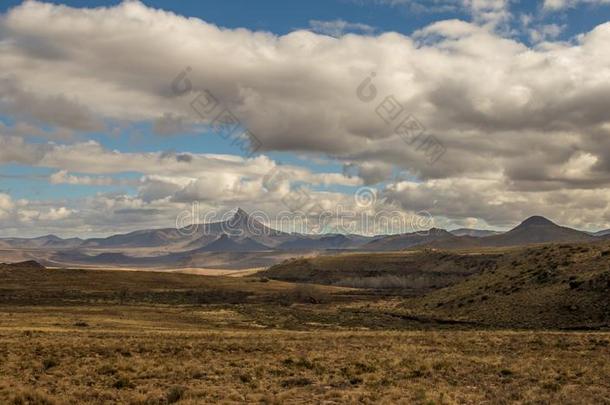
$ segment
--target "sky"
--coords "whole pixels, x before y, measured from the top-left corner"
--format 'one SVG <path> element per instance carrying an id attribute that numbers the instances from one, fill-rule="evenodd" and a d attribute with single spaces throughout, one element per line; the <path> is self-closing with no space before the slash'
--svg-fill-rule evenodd
<path id="1" fill-rule="evenodd" d="M 172 226 L 196 204 L 200 212 L 226 212 L 238 207 L 273 218 L 285 210 L 313 215 L 321 211 L 361 213 L 398 212 L 413 221 L 444 228 L 508 229 L 531 215 L 543 215 L 561 224 L 591 231 L 610 228 L 610 113 L 606 112 L 610 94 L 610 0 L 439 0 L 193 1 L 6 1 L 0 2 L 0 236 L 100 236 L 140 229 Z M 348 215 L 349 221 L 360 221 L 361 215 Z"/>

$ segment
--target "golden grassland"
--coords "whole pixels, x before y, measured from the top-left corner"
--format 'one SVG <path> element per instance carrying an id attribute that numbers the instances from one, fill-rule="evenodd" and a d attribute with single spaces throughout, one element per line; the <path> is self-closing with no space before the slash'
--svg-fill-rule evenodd
<path id="1" fill-rule="evenodd" d="M 608 329 L 608 267 L 610 256 L 608 246 L 563 246 L 559 245 L 488 254 L 429 252 L 421 255 L 394 253 L 368 257 L 349 256 L 296 263 L 296 268 L 283 266 L 248 277 L 214 277 L 172 273 L 46 269 L 33 263 L 0 266 L 0 404 L 126 403 L 131 404 L 267 403 L 272 404 L 312 403 L 499 404 L 610 404 L 610 333 Z M 405 292 L 399 289 L 359 289 L 338 287 L 335 280 L 378 277 L 387 271 L 400 278 L 401 272 L 431 275 L 433 282 Z M 325 281 L 327 285 L 296 284 L 287 279 L 297 271 L 304 271 L 315 281 Z M 451 273 L 465 278 L 440 289 L 436 280 Z M 283 281 L 270 278 L 283 274 Z"/>
<path id="2" fill-rule="evenodd" d="M 504 403 L 610 403 L 610 333 L 507 331 L 390 331 L 308 325 L 306 330 L 289 330 L 265 327 L 239 311 L 215 306 L 189 307 L 126 305 L 99 306 L 51 307 L 3 306 L 0 319 L 0 403 L 26 404 L 101 403 L 163 404 L 170 403 L 419 403 L 423 404 Z"/>

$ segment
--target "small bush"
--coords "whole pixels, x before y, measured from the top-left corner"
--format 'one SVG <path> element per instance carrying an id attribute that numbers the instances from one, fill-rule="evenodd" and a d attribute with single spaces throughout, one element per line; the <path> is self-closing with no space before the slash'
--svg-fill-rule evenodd
<path id="1" fill-rule="evenodd" d="M 514 374 L 512 370 L 507 369 L 503 369 L 499 371 L 500 376 L 507 377 L 512 376 Z"/>
<path id="2" fill-rule="evenodd" d="M 170 389 L 166 396 L 166 400 L 168 404 L 176 403 L 182 399 L 183 399 L 186 389 L 183 387 L 179 386 L 175 386 L 171 388 Z"/>
<path id="3" fill-rule="evenodd" d="M 349 380 L 351 381 L 349 381 L 351 385 L 359 385 L 363 383 L 363 379 L 359 377 L 354 377 Z"/>
<path id="4" fill-rule="evenodd" d="M 323 289 L 319 287 L 314 285 L 304 284 L 298 284 L 289 294 L 288 299 L 292 302 L 301 303 L 316 304 L 320 304 L 330 301 L 330 296 Z"/>
<path id="5" fill-rule="evenodd" d="M 126 303 L 129 297 L 129 291 L 126 289 L 121 289 L 118 293 L 118 299 L 120 304 L 122 304 Z"/>
<path id="6" fill-rule="evenodd" d="M 133 388 L 133 384 L 125 377 L 120 377 L 115 380 L 115 381 L 112 386 L 112 387 L 116 389 Z"/>
<path id="7" fill-rule="evenodd" d="M 50 357 L 43 360 L 43 370 L 46 371 L 59 365 L 59 361 L 56 359 L 52 357 Z"/>
<path id="8" fill-rule="evenodd" d="M 570 281 L 569 280 L 569 285 L 570 289 L 576 289 L 582 285 L 583 283 L 582 281 L 574 280 Z"/>

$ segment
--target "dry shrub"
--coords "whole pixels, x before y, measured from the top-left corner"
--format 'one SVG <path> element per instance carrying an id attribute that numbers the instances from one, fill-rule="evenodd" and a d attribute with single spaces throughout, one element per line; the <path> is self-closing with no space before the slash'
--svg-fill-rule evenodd
<path id="1" fill-rule="evenodd" d="M 333 285 L 344 287 L 372 289 L 408 289 L 427 288 L 431 286 L 436 282 L 433 279 L 425 277 L 421 277 L 389 275 L 383 275 L 385 276 L 347 278 L 339 281 Z"/>
<path id="2" fill-rule="evenodd" d="M 318 286 L 310 284 L 298 284 L 287 294 L 286 298 L 289 303 L 321 304 L 325 303 L 330 301 L 330 295 L 322 288 Z"/>
<path id="3" fill-rule="evenodd" d="M 181 400 L 184 396 L 187 389 L 181 386 L 173 386 L 175 387 L 171 387 L 166 396 L 166 400 L 168 404 L 172 404 L 177 402 Z"/>

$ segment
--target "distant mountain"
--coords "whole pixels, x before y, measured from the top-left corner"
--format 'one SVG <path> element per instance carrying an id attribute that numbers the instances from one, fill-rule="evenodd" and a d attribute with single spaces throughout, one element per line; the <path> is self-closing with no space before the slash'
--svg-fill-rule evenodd
<path id="1" fill-rule="evenodd" d="M 451 242 L 460 238 L 444 230 L 436 228 L 433 228 L 425 232 L 420 232 L 386 236 L 370 242 L 366 244 L 362 247 L 363 250 L 380 251 L 396 251 L 418 246 L 427 245 L 433 242 Z"/>
<path id="2" fill-rule="evenodd" d="M 587 233 L 570 228 L 560 226 L 541 216 L 532 216 L 511 230 L 503 234 L 486 237 L 482 239 L 485 246 L 513 246 L 540 243 L 563 242 L 586 242 L 596 240 L 596 238 Z"/>
<path id="3" fill-rule="evenodd" d="M 354 249 L 360 247 L 374 238 L 357 235 L 352 235 L 334 234 L 332 235 L 313 236 L 307 235 L 302 235 L 279 245 L 276 248 L 280 250 L 309 250 L 332 249 Z"/>
<path id="4" fill-rule="evenodd" d="M 64 239 L 60 238 L 55 235 L 47 235 L 33 238 L 5 238 L 0 240 L 5 247 L 16 248 L 72 248 L 80 246 L 83 242 L 83 240 L 79 238 L 74 238 Z"/>
<path id="5" fill-rule="evenodd" d="M 459 229 L 448 231 L 452 234 L 456 236 L 463 236 L 480 237 L 484 237 L 496 235 L 503 233 L 501 232 L 489 230 L 485 230 L 466 228 L 461 228 Z"/>
<path id="6" fill-rule="evenodd" d="M 223 251 L 245 251 L 249 249 L 256 251 L 273 249 L 284 250 L 341 249 L 357 248 L 373 238 L 359 235 L 310 235 L 282 232 L 266 226 L 242 209 L 238 208 L 230 218 L 219 222 L 200 224 L 194 232 L 184 229 L 179 230 L 171 228 L 163 229 L 143 230 L 102 238 L 89 239 L 83 243 L 81 247 L 88 248 L 117 249 L 139 247 L 173 247 L 173 251 Z M 217 240 L 224 235 L 230 239 Z"/>
<path id="7" fill-rule="evenodd" d="M 388 236 L 365 245 L 364 248 L 368 250 L 400 250 L 415 247 L 424 247 L 450 249 L 455 248 L 494 247 L 525 245 L 539 243 L 566 242 L 587 242 L 599 239 L 588 233 L 560 226 L 541 216 L 532 216 L 508 232 L 487 236 L 479 236 L 469 235 L 465 232 L 459 235 L 439 229 L 431 229 L 428 234 L 416 233 Z"/>
<path id="8" fill-rule="evenodd" d="M 191 253 L 208 252 L 253 252 L 271 250 L 268 246 L 263 245 L 248 237 L 233 238 L 226 234 L 222 234 L 219 238 L 203 247 L 196 250 L 191 251 Z"/>
<path id="9" fill-rule="evenodd" d="M 228 234 L 235 238 L 251 238 L 265 245 L 277 245 L 283 241 L 274 241 L 274 238 L 286 237 L 290 235 L 267 227 L 249 215 L 239 207 L 230 219 L 223 221 L 198 225 L 194 231 L 185 228 L 181 229 L 171 228 L 144 230 L 140 230 L 124 234 L 119 234 L 104 238 L 95 238 L 84 241 L 82 247 L 95 248 L 121 248 L 144 247 L 156 247 L 176 245 L 183 250 L 197 249 L 215 241 L 221 234 Z"/>
<path id="10" fill-rule="evenodd" d="M 71 248 L 75 248 L 81 246 L 84 240 L 79 238 L 71 238 L 63 239 L 56 237 L 54 239 L 46 241 L 43 247 L 50 247 Z"/>
<path id="11" fill-rule="evenodd" d="M 193 249 L 204 247 L 213 242 L 222 235 L 229 235 L 233 241 L 237 241 L 244 239 L 249 239 L 267 248 L 277 246 L 282 243 L 293 238 L 291 234 L 276 230 L 268 227 L 239 207 L 230 218 L 224 221 L 199 225 L 197 232 L 192 240 L 187 247 Z"/>
<path id="12" fill-rule="evenodd" d="M 60 263 L 66 265 L 84 265 L 107 266 L 115 266 L 119 267 L 124 266 L 144 267 L 165 266 L 171 266 L 176 260 L 171 254 L 167 255 L 152 257 L 133 257 L 120 252 L 105 252 L 98 254 L 87 254 L 80 250 L 60 250 L 50 258 L 50 263 L 56 265 Z"/>
<path id="13" fill-rule="evenodd" d="M 165 229 L 141 230 L 132 232 L 125 234 L 119 234 L 104 238 L 96 238 L 85 240 L 81 247 L 111 248 L 130 247 L 151 247 L 162 246 L 178 242 L 184 239 L 184 235 L 174 228 L 167 228 Z"/>
<path id="14" fill-rule="evenodd" d="M 187 240 L 187 242 L 184 246 L 184 250 L 193 250 L 202 248 L 213 242 L 219 238 L 219 234 L 202 234 L 197 236 L 196 234 L 195 239 L 191 239 Z"/>
<path id="15" fill-rule="evenodd" d="M 35 238 L 10 238 L 0 239 L 0 248 L 7 249 L 23 250 L 20 257 L 40 260 L 46 263 L 77 263 L 163 266 L 191 262 L 194 255 L 213 263 L 209 255 L 224 252 L 238 254 L 250 252 L 267 254 L 272 251 L 275 256 L 289 255 L 292 251 L 312 252 L 330 250 L 392 251 L 425 247 L 444 249 L 513 246 L 539 243 L 562 242 L 586 242 L 610 238 L 610 230 L 597 232 L 594 236 L 588 233 L 560 226 L 541 216 L 530 217 L 508 232 L 498 233 L 491 231 L 464 228 L 451 231 L 433 228 L 428 231 L 395 235 L 379 235 L 374 237 L 358 235 L 330 234 L 316 235 L 282 232 L 268 227 L 241 209 L 237 209 L 228 219 L 219 222 L 200 224 L 195 230 L 170 228 L 143 230 L 101 238 L 83 240 L 78 238 L 63 239 L 51 234 Z M 7 253 L 5 257 L 15 257 L 14 253 Z"/>
<path id="16" fill-rule="evenodd" d="M 610 229 L 605 229 L 607 230 L 602 230 L 591 234 L 594 236 L 601 237 L 607 236 L 610 236 Z"/>

